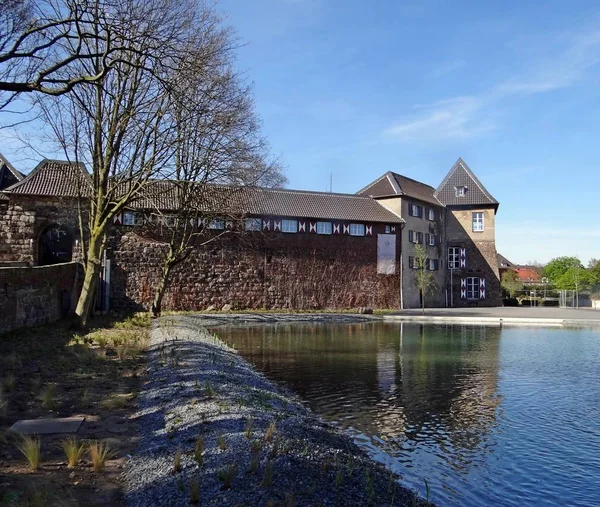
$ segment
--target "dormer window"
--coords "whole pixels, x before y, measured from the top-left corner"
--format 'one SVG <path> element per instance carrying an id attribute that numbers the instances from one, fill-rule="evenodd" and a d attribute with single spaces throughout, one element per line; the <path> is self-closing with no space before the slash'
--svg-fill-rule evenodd
<path id="1" fill-rule="evenodd" d="M 466 194 L 466 186 L 456 186 L 455 189 L 455 193 L 456 197 L 464 197 Z"/>

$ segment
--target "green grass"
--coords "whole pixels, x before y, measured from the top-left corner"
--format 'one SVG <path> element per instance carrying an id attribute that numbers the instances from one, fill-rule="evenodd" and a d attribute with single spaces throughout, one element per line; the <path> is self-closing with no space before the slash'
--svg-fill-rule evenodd
<path id="1" fill-rule="evenodd" d="M 39 398 L 42 403 L 42 405 L 45 409 L 52 410 L 56 409 L 57 405 L 55 396 L 56 388 L 55 384 L 48 384 L 42 391 Z"/>
<path id="2" fill-rule="evenodd" d="M 85 446 L 82 442 L 81 444 L 75 437 L 71 436 L 61 441 L 60 446 L 64 453 L 67 459 L 68 468 L 72 468 L 77 466 L 83 455 L 85 450 Z"/>
<path id="3" fill-rule="evenodd" d="M 245 431 L 245 435 L 246 439 L 250 440 L 252 437 L 253 423 L 253 419 L 251 418 L 250 417 L 247 421 Z"/>
<path id="4" fill-rule="evenodd" d="M 16 446 L 26 459 L 32 471 L 36 471 L 40 468 L 41 460 L 41 440 L 36 436 L 31 437 L 29 436 L 24 436 L 21 441 Z"/>
<path id="5" fill-rule="evenodd" d="M 111 459 L 115 454 L 106 443 L 92 442 L 88 446 L 88 451 L 93 470 L 98 473 L 104 470 L 107 461 Z"/>
<path id="6" fill-rule="evenodd" d="M 217 474 L 218 479 L 222 482 L 222 489 L 225 490 L 230 489 L 236 474 L 237 474 L 237 464 L 235 463 L 228 466 L 218 471 Z"/>
<path id="7" fill-rule="evenodd" d="M 196 440 L 194 451 L 194 458 L 198 465 L 201 466 L 203 465 L 203 454 L 205 446 L 204 439 L 201 435 Z"/>

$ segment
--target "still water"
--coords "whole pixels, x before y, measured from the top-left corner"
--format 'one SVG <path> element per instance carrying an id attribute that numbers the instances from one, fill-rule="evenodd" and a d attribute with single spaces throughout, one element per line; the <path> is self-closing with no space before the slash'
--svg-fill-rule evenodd
<path id="1" fill-rule="evenodd" d="M 440 505 L 600 505 L 600 332 L 558 328 L 510 328 L 369 323 L 347 325 L 276 325 L 218 329 L 218 334 L 271 379 L 292 389 L 317 413 L 348 431 L 372 456 L 399 473 L 404 484 L 424 494 L 424 478 L 430 483 L 433 501 Z"/>

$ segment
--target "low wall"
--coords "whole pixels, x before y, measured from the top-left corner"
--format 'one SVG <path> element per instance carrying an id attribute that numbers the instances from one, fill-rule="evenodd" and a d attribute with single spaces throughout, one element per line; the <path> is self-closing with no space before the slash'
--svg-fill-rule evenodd
<path id="1" fill-rule="evenodd" d="M 23 327 L 35 326 L 55 321 L 72 310 L 72 304 L 79 291 L 78 280 L 82 279 L 78 274 L 81 269 L 81 264 L 74 262 L 49 266 L 33 267 L 0 267 L 0 333 L 2 333 Z"/>

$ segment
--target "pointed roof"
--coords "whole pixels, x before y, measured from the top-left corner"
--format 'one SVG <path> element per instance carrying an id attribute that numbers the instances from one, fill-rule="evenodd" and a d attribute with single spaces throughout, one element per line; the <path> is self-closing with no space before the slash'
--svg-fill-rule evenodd
<path id="1" fill-rule="evenodd" d="M 0 190 L 8 187 L 22 180 L 24 176 L 20 171 L 16 170 L 8 160 L 0 153 Z"/>
<path id="2" fill-rule="evenodd" d="M 513 268 L 517 266 L 505 257 L 499 253 L 497 255 L 497 259 L 498 267 L 503 268 Z"/>
<path id="3" fill-rule="evenodd" d="M 396 173 L 389 171 L 356 193 L 359 195 L 368 196 L 375 198 L 381 197 L 404 196 L 420 200 L 437 206 L 441 205 L 434 195 L 435 189 L 429 185 Z"/>
<path id="4" fill-rule="evenodd" d="M 25 177 L 20 181 L 4 190 L 7 194 L 14 194 L 61 197 L 76 197 L 80 196 L 85 197 L 91 195 L 91 188 L 89 176 L 83 164 L 64 161 L 44 159 Z"/>
<path id="5" fill-rule="evenodd" d="M 436 198 L 446 206 L 479 205 L 492 205 L 497 209 L 499 203 L 487 190 L 463 160 L 459 157 L 458 159 L 442 182 L 436 190 L 434 194 Z M 465 187 L 465 191 L 464 196 L 457 196 L 456 188 Z"/>

